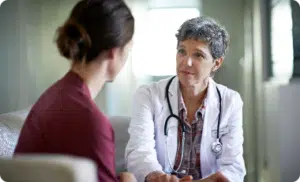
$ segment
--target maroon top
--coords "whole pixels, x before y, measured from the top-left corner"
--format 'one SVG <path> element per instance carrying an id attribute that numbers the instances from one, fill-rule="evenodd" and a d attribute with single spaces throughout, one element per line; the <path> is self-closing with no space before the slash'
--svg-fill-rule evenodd
<path id="1" fill-rule="evenodd" d="M 107 118 L 98 108 L 91 97 L 88 89 L 81 78 L 71 70 L 60 80 L 43 93 L 30 112 L 23 126 L 18 143 L 15 150 L 15 154 L 24 153 L 35 153 L 62 154 L 78 156 L 91 159 L 97 164 L 98 170 L 98 180 L 107 182 L 118 181 L 115 170 L 115 159 L 114 132 Z"/>

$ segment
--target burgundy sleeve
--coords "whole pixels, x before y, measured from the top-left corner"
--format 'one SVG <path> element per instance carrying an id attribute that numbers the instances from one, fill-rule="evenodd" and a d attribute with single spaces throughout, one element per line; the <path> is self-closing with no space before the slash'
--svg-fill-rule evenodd
<path id="1" fill-rule="evenodd" d="M 99 115 L 95 115 L 91 116 L 89 120 L 90 124 L 90 132 L 89 136 L 91 137 L 89 142 L 86 142 L 90 144 L 91 145 L 87 147 L 90 148 L 90 156 L 94 161 L 97 165 L 98 169 L 98 176 L 99 182 L 112 182 L 119 181 L 117 175 L 116 176 L 115 163 L 115 153 L 114 136 L 114 132 L 107 118 L 98 114 Z"/>

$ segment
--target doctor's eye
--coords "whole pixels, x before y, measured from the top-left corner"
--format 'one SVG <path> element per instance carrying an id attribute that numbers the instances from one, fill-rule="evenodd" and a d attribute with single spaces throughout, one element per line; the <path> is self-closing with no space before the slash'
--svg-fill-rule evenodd
<path id="1" fill-rule="evenodd" d="M 178 48 L 177 53 L 181 55 L 185 55 L 186 53 L 184 49 L 179 49 Z"/>
<path id="2" fill-rule="evenodd" d="M 198 59 L 205 59 L 205 57 L 200 53 L 198 52 L 193 55 Z"/>

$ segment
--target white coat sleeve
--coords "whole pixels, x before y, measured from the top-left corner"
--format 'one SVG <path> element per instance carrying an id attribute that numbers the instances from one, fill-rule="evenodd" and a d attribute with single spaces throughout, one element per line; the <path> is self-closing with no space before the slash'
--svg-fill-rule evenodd
<path id="1" fill-rule="evenodd" d="M 221 140 L 223 145 L 223 151 L 219 158 L 218 157 L 217 162 L 220 172 L 231 182 L 243 182 L 246 174 L 246 170 L 244 161 L 243 156 L 243 143 L 244 139 L 243 134 L 243 128 L 242 124 L 243 120 L 243 103 L 239 94 L 235 93 L 233 96 L 234 102 L 231 111 L 231 115 L 228 122 L 229 132 L 223 136 L 222 136 Z"/>
<path id="2" fill-rule="evenodd" d="M 157 158 L 157 154 L 155 149 L 154 128 L 154 112 L 153 105 L 149 88 L 147 86 L 143 86 L 138 89 L 134 95 L 133 101 L 132 114 L 132 118 L 129 127 L 128 131 L 130 136 L 129 141 L 125 150 L 125 161 L 128 172 L 133 173 L 137 179 L 138 182 L 144 182 L 146 176 L 150 173 L 154 171 L 159 171 L 163 172 L 162 167 L 159 163 Z"/>

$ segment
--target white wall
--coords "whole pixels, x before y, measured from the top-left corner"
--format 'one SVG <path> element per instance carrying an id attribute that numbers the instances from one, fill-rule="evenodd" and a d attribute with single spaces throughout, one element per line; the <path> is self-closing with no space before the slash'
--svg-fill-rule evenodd
<path id="1" fill-rule="evenodd" d="M 279 83 L 273 82 L 266 83 L 265 88 L 266 99 L 265 110 L 266 117 L 265 118 L 266 123 L 267 145 L 268 172 L 266 178 L 269 181 L 276 182 L 295 181 L 299 178 L 300 174 L 300 161 L 299 156 L 300 147 L 299 143 L 300 133 L 299 134 L 300 122 L 299 123 L 300 114 L 298 104 L 300 101 L 300 97 L 296 96 L 300 94 L 300 82 L 296 81 L 298 82 L 285 85 Z"/>
<path id="2" fill-rule="evenodd" d="M 266 129 L 265 131 L 266 135 L 266 142 L 267 172 L 265 177 L 267 181 L 278 182 L 280 182 L 280 160 L 279 162 L 280 155 L 279 146 L 279 142 L 278 142 L 280 138 L 278 134 L 280 130 L 279 125 L 278 115 L 279 115 L 278 111 L 279 101 L 279 84 L 275 82 L 270 82 L 265 84 L 264 88 L 265 100 L 265 108 L 264 106 Z"/>
<path id="3" fill-rule="evenodd" d="M 299 156 L 300 146 L 300 131 L 299 133 L 300 125 L 299 119 L 300 117 L 299 107 L 300 99 L 300 81 L 284 86 L 279 87 L 279 97 L 278 112 L 277 114 L 278 118 L 277 122 L 279 123 L 279 139 L 278 141 L 280 150 L 280 181 L 296 181 L 300 176 L 300 160 Z"/>

